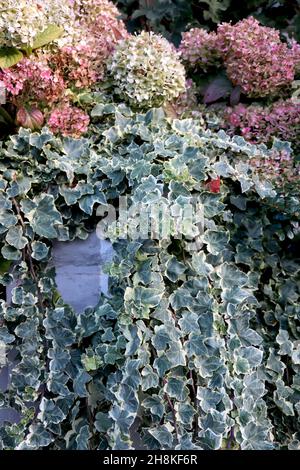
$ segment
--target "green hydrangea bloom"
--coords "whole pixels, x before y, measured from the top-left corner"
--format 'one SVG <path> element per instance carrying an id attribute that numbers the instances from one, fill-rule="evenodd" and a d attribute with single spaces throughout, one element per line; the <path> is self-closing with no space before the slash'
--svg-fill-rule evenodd
<path id="1" fill-rule="evenodd" d="M 185 72 L 184 67 L 179 60 L 179 56 L 173 45 L 164 38 L 151 32 L 143 32 L 136 36 L 132 36 L 124 40 L 119 42 L 112 57 L 109 62 L 108 69 L 115 83 L 116 91 L 123 99 L 127 101 L 133 106 L 139 108 L 145 108 L 158 107 L 175 98 L 185 91 Z"/>

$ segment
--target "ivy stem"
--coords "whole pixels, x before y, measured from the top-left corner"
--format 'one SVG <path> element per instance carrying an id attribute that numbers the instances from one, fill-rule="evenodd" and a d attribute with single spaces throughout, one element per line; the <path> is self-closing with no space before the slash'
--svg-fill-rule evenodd
<path id="1" fill-rule="evenodd" d="M 165 397 L 168 403 L 172 413 L 173 419 L 173 423 L 175 431 L 177 445 L 179 442 L 179 435 L 177 422 L 176 418 L 176 414 L 175 409 L 171 400 L 167 393 L 165 393 Z"/>
<path id="2" fill-rule="evenodd" d="M 231 445 L 231 443 L 235 441 L 234 431 L 234 427 L 233 426 L 230 430 L 230 433 L 227 444 L 227 449 L 230 449 Z"/>
<path id="3" fill-rule="evenodd" d="M 93 415 L 88 402 L 88 398 L 86 398 L 85 401 L 87 413 L 87 415 L 89 426 L 90 433 L 91 433 L 94 438 L 95 433 L 94 432 L 94 424 Z M 90 446 L 90 442 L 89 445 L 90 449 L 91 448 Z"/>
<path id="4" fill-rule="evenodd" d="M 191 370 L 190 369 L 189 375 L 191 382 L 191 389 L 193 397 L 192 396 L 195 410 L 194 424 L 195 422 L 194 431 L 194 436 L 196 437 L 198 433 L 198 411 L 197 392 L 197 385 L 195 385 L 196 380 L 195 382 L 193 371 Z"/>
<path id="5" fill-rule="evenodd" d="M 25 253 L 25 258 L 27 259 L 31 276 L 36 286 L 39 306 L 40 306 L 42 312 L 44 310 L 43 301 L 42 302 L 42 297 L 38 283 L 38 279 L 32 259 L 32 250 L 30 242 L 29 242 L 27 246 L 24 249 L 23 253 Z M 12 198 L 12 201 L 15 208 L 17 212 L 18 218 L 22 227 L 24 232 L 25 232 L 26 226 L 17 200 L 14 198 Z"/>
<path id="6" fill-rule="evenodd" d="M 196 388 L 194 383 L 193 372 L 194 371 L 190 370 L 189 374 L 191 381 L 191 386 L 193 393 L 194 401 L 195 401 L 197 393 L 196 392 Z"/>

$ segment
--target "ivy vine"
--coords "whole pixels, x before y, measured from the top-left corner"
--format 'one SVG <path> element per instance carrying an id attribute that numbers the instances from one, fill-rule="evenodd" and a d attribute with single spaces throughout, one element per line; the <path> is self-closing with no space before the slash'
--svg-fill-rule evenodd
<path id="1" fill-rule="evenodd" d="M 297 251 L 299 236 L 299 199 L 294 195 L 282 196 L 268 183 L 257 178 L 248 160 L 269 153 L 265 146 L 255 147 L 239 137 L 230 138 L 222 131 L 217 133 L 203 129 L 194 119 L 168 120 L 160 108 L 139 115 L 122 105 L 106 104 L 99 99 L 93 110 L 93 139 L 56 138 L 45 127 L 39 134 L 22 129 L 0 148 L 0 185 L 1 283 L 4 288 L 14 283 L 11 304 L 3 298 L 0 309 L 0 340 L 6 344 L 7 362 L 11 374 L 8 386 L 0 395 L 1 406 L 15 411 L 22 417 L 19 422 L 0 428 L 0 448 L 5 449 L 132 449 L 209 449 L 232 448 L 250 449 L 299 448 L 298 422 L 300 409 L 299 261 Z M 50 265 L 52 241 L 84 240 L 96 227 L 109 204 L 116 206 L 120 195 L 127 196 L 132 212 L 128 227 L 135 227 L 135 206 L 148 214 L 154 202 L 180 213 L 183 205 L 196 197 L 204 209 L 204 231 L 197 226 L 182 232 L 182 239 L 176 239 L 176 227 L 171 224 L 171 236 L 164 238 L 133 239 L 120 237 L 120 227 L 112 224 L 108 227 L 115 254 L 113 262 L 106 268 L 110 279 L 109 296 L 101 295 L 96 306 L 77 315 L 64 301 L 55 285 L 55 271 Z M 220 192 L 211 192 L 206 182 L 220 177 Z"/>

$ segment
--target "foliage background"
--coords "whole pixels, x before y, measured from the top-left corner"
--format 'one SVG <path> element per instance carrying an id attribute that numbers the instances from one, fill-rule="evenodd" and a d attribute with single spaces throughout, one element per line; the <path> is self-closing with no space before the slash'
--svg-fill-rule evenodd
<path id="1" fill-rule="evenodd" d="M 217 23 L 231 21 L 234 23 L 250 15 L 255 16 L 263 25 L 274 27 L 281 30 L 283 34 L 287 32 L 295 37 L 296 41 L 300 39 L 300 0 L 250 0 L 246 2 L 241 2 L 238 0 L 207 0 L 202 2 L 197 0 L 122 0 L 118 1 L 114 1 L 123 13 L 128 25 L 129 31 L 138 31 L 144 29 L 148 29 L 161 33 L 177 45 L 180 41 L 180 33 L 194 27 L 205 27 L 212 30 L 216 28 Z"/>

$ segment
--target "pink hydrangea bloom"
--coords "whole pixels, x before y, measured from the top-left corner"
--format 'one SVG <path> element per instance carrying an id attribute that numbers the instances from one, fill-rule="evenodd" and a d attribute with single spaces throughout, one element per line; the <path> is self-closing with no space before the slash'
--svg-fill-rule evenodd
<path id="1" fill-rule="evenodd" d="M 98 80 L 102 80 L 105 73 L 107 60 L 113 51 L 117 42 L 121 39 L 126 38 L 128 35 L 123 21 L 119 19 L 120 13 L 116 6 L 110 0 L 72 0 L 71 2 L 75 12 L 77 33 L 72 37 L 70 37 L 68 42 L 66 38 L 59 44 L 60 48 L 52 56 L 52 63 L 61 70 L 64 78 L 77 88 L 85 87 L 89 87 Z"/>
<path id="2" fill-rule="evenodd" d="M 79 137 L 87 132 L 90 119 L 88 115 L 82 110 L 66 102 L 62 104 L 58 107 L 53 109 L 50 115 L 47 123 L 51 131 L 56 134 L 58 133 L 64 136 L 68 136 L 76 138 Z"/>
<path id="3" fill-rule="evenodd" d="M 83 28 L 87 31 L 86 42 L 94 52 L 94 57 L 93 59 L 94 67 L 101 79 L 103 76 L 107 60 L 111 55 L 114 50 L 116 45 L 121 39 L 125 39 L 129 36 L 124 23 L 120 18 L 120 13 L 116 6 L 109 0 L 89 0 L 85 1 L 81 0 L 81 15 L 80 23 Z"/>
<path id="4" fill-rule="evenodd" d="M 250 97 L 262 97 L 270 95 L 278 95 L 282 89 L 293 81 L 295 74 L 295 57 L 297 53 L 297 48 L 294 44 L 290 49 L 287 44 L 281 41 L 279 31 L 268 27 L 262 26 L 252 16 L 233 25 L 229 23 L 224 23 L 218 26 L 217 37 L 218 48 L 223 58 L 226 68 L 228 76 L 234 85 L 240 85 L 244 93 Z"/>
<path id="5" fill-rule="evenodd" d="M 251 158 L 249 161 L 250 165 L 254 168 L 255 173 L 264 179 L 270 180 L 277 188 L 281 188 L 287 190 L 287 186 L 290 186 L 292 190 L 299 191 L 300 175 L 300 165 L 294 163 L 293 155 L 286 151 L 283 150 L 279 151 L 273 151 L 267 156 L 261 156 L 257 158 Z"/>
<path id="6" fill-rule="evenodd" d="M 232 108 L 227 108 L 224 121 L 224 127 L 228 129 L 231 134 L 241 134 L 247 140 L 253 143 L 270 143 L 274 137 L 291 142 L 296 148 L 299 144 L 300 132 L 300 103 L 290 99 L 285 101 L 281 100 L 268 107 L 265 107 L 253 105 L 247 106 L 240 104 Z"/>
<path id="7" fill-rule="evenodd" d="M 194 28 L 189 31 L 182 34 L 182 40 L 179 49 L 183 61 L 188 68 L 205 71 L 211 67 L 220 65 L 220 53 L 217 48 L 217 35 L 213 32 L 208 32 L 201 28 Z"/>
<path id="8" fill-rule="evenodd" d="M 295 68 L 296 73 L 299 74 L 300 72 L 300 44 L 295 41 L 296 40 L 292 40 L 291 43 L 291 47 L 294 58 Z"/>
<path id="9" fill-rule="evenodd" d="M 52 67 L 60 73 L 62 74 L 65 81 L 69 87 L 84 88 L 89 88 L 100 78 L 96 71 L 95 61 L 97 61 L 97 55 L 94 48 L 89 45 L 80 44 L 76 46 L 65 46 L 57 50 L 48 57 Z"/>
<path id="10" fill-rule="evenodd" d="M 41 59 L 36 56 L 31 58 L 25 58 L 13 67 L 4 69 L 0 72 L 0 79 L 4 84 L 9 94 L 8 99 L 17 106 L 28 104 L 40 104 L 46 106 L 50 106 L 61 99 L 65 92 L 65 83 L 59 72 L 55 72 L 50 68 L 45 59 Z"/>

